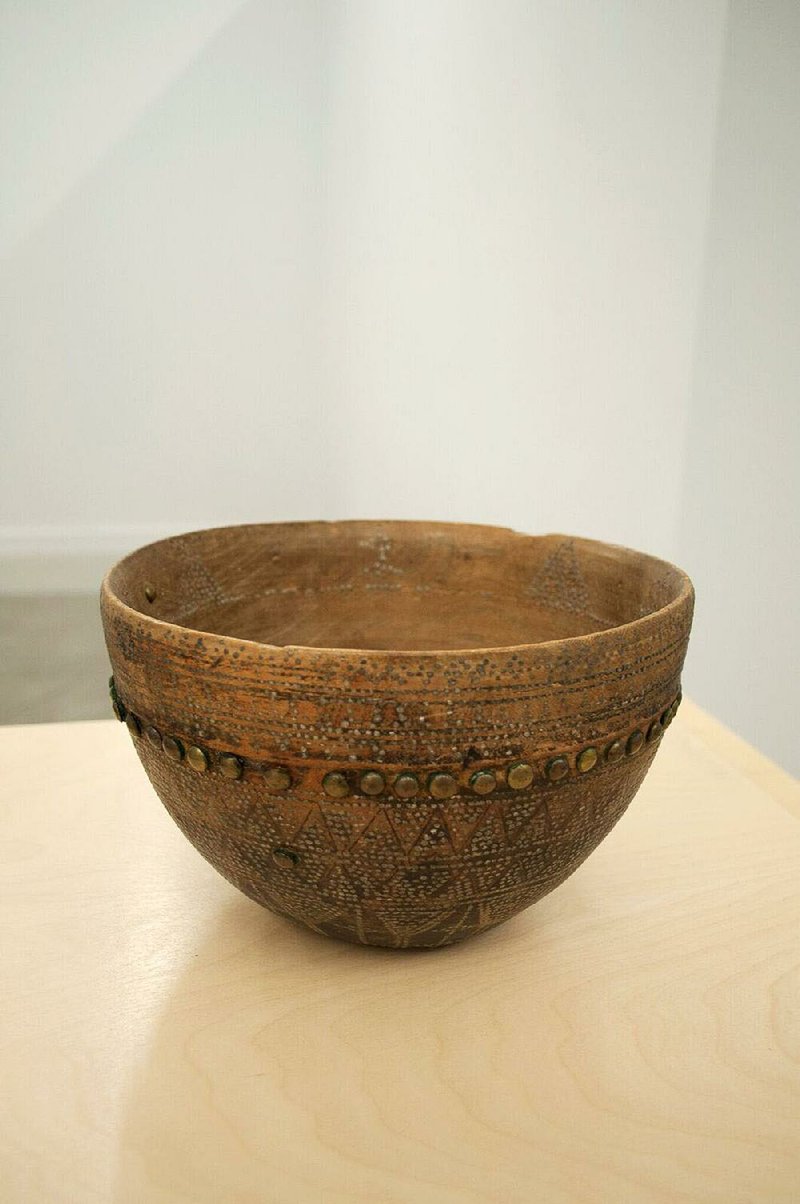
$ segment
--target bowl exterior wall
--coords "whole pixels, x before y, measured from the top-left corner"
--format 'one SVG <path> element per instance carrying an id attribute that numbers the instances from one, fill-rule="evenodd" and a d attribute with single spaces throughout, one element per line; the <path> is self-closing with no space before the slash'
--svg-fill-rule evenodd
<path id="1" fill-rule="evenodd" d="M 604 838 L 632 800 L 676 711 L 692 613 L 692 596 L 633 624 L 562 642 L 491 651 L 427 653 L 345 652 L 261 645 L 172 626 L 127 608 L 104 586 L 102 608 L 117 714 L 127 721 L 145 770 L 168 811 L 198 850 L 234 885 L 264 906 L 331 936 L 391 947 L 436 946 L 464 938 L 506 920 L 560 884 Z"/>

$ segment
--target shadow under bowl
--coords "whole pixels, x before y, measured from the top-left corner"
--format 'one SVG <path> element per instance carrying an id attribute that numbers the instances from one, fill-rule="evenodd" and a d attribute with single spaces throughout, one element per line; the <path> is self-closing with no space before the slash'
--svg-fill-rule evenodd
<path id="1" fill-rule="evenodd" d="M 685 574 L 668 563 L 628 549 L 565 535 L 526 536 L 503 528 L 447 523 L 352 521 L 233 526 L 189 533 L 145 546 L 119 562 L 102 582 L 101 609 L 112 670 L 111 693 L 115 714 L 127 724 L 146 772 L 168 811 L 195 847 L 237 888 L 271 910 L 331 936 L 391 947 L 442 946 L 498 924 L 538 900 L 573 872 L 611 829 L 636 793 L 680 701 L 680 677 L 692 620 L 694 590 Z"/>

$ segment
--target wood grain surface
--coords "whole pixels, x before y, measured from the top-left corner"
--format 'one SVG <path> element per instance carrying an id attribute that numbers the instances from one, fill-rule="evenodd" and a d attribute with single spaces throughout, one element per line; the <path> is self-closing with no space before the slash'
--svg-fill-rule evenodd
<path id="1" fill-rule="evenodd" d="M 684 1202 L 794 1204 L 800 1197 L 800 793 L 795 783 L 689 703 L 685 705 L 634 804 L 607 840 L 563 887 L 509 923 L 462 945 L 429 952 L 387 951 L 334 942 L 271 915 L 230 887 L 199 857 L 160 807 L 120 725 L 110 722 L 0 729 L 3 1080 L 0 1096 L 0 1198 L 7 1204 L 342 1202 Z"/>

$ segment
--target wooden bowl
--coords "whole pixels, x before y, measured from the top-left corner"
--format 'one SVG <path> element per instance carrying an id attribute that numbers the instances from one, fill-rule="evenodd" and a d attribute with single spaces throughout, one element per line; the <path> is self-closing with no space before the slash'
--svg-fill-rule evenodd
<path id="1" fill-rule="evenodd" d="M 668 563 L 628 549 L 561 535 L 527 536 L 504 529 L 472 525 L 386 521 L 249 525 L 194 532 L 146 546 L 117 563 L 102 584 L 102 616 L 113 672 L 111 696 L 158 795 L 189 840 L 232 884 L 269 909 L 331 936 L 392 947 L 445 945 L 498 924 L 535 902 L 570 875 L 607 834 L 632 800 L 680 703 L 680 677 L 692 620 L 693 590 L 687 575 Z"/>

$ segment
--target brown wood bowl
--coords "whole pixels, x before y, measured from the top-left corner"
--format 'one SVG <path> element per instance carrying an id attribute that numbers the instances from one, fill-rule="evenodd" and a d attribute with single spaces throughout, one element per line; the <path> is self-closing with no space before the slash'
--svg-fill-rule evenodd
<path id="1" fill-rule="evenodd" d="M 144 547 L 119 562 L 103 581 L 100 604 L 113 673 L 111 689 L 114 711 L 127 726 L 152 784 L 188 840 L 233 884 L 264 906 L 331 936 L 392 947 L 445 945 L 498 924 L 544 896 L 577 868 L 620 818 L 641 783 L 680 701 L 680 676 L 690 631 L 694 594 L 688 576 L 668 563 L 628 549 L 561 535 L 527 536 L 504 529 L 455 523 L 358 522 L 248 525 L 193 532 Z"/>

